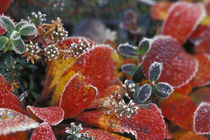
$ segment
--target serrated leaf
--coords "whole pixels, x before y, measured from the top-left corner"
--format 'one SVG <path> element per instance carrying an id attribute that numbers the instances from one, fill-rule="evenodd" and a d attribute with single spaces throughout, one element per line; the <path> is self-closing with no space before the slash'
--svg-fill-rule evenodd
<path id="1" fill-rule="evenodd" d="M 155 87 L 157 95 L 161 96 L 162 97 L 168 97 L 174 90 L 174 88 L 169 84 L 165 82 L 160 82 L 156 84 L 155 83 Z"/>
<path id="2" fill-rule="evenodd" d="M 24 26 L 28 25 L 29 23 L 25 21 L 20 21 L 22 22 L 17 23 L 15 27 L 16 31 L 18 31 Z"/>
<path id="3" fill-rule="evenodd" d="M 12 39 L 13 50 L 18 54 L 23 54 L 25 50 L 25 45 L 24 41 L 20 38 L 21 39 L 13 40 Z"/>
<path id="4" fill-rule="evenodd" d="M 7 37 L 1 36 L 0 37 L 0 50 L 6 49 L 5 48 L 7 44 L 9 39 Z"/>
<path id="5" fill-rule="evenodd" d="M 124 72 L 132 76 L 134 74 L 136 70 L 136 65 L 132 64 L 124 64 L 121 68 L 123 72 Z"/>
<path id="6" fill-rule="evenodd" d="M 137 99 L 137 101 L 142 102 L 140 103 L 145 102 L 150 98 L 151 95 L 152 89 L 152 87 L 150 85 L 146 84 L 142 85 L 144 86 L 141 86 L 137 92 L 135 99 L 136 97 Z"/>
<path id="7" fill-rule="evenodd" d="M 137 56 L 138 54 L 137 49 L 138 48 L 127 43 L 123 44 L 121 44 L 118 46 L 118 50 L 122 55 L 127 56 Z"/>
<path id="8" fill-rule="evenodd" d="M 150 40 L 146 38 L 143 38 L 139 44 L 138 46 L 138 50 L 139 54 L 143 55 L 147 53 L 145 52 L 148 52 L 150 48 Z"/>
<path id="9" fill-rule="evenodd" d="M 163 64 L 158 62 L 154 62 L 150 65 L 149 72 L 149 77 L 150 81 L 154 83 L 155 82 L 157 81 L 161 74 L 162 70 Z"/>
<path id="10" fill-rule="evenodd" d="M 144 77 L 144 74 L 142 68 L 142 64 L 139 64 L 136 69 L 135 74 L 134 72 L 132 80 L 135 82 L 141 82 Z"/>
<path id="11" fill-rule="evenodd" d="M 35 25 L 31 24 L 27 24 L 29 25 L 24 25 L 24 26 L 20 28 L 19 33 L 21 35 L 26 36 L 30 36 L 36 34 L 37 32 Z"/>
<path id="12" fill-rule="evenodd" d="M 15 24 L 13 22 L 9 17 L 5 16 L 1 16 L 0 19 L 0 26 L 1 26 L 10 33 L 12 33 L 12 32 L 15 28 Z"/>

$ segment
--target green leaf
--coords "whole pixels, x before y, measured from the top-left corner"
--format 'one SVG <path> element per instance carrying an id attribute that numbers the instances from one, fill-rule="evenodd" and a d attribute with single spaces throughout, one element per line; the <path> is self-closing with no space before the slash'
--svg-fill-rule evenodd
<path id="1" fill-rule="evenodd" d="M 17 31 L 13 31 L 10 37 L 12 41 L 13 40 L 17 40 L 22 38 L 21 37 Z"/>
<path id="2" fill-rule="evenodd" d="M 1 36 L 0 37 L 0 50 L 6 49 L 5 48 L 7 44 L 9 39 L 7 37 Z"/>
<path id="3" fill-rule="evenodd" d="M 11 32 L 15 29 L 15 25 L 13 21 L 8 17 L 3 15 L 4 16 L 0 16 L 0 26 L 1 26 L 10 33 L 13 33 Z"/>
<path id="4" fill-rule="evenodd" d="M 169 84 L 165 82 L 160 82 L 156 84 L 155 84 L 154 88 L 155 86 L 155 91 L 154 92 L 161 97 L 164 97 L 165 98 L 169 96 L 174 90 L 174 88 Z"/>
<path id="5" fill-rule="evenodd" d="M 35 35 L 37 32 L 35 25 L 31 24 L 27 24 L 29 25 L 24 25 L 24 26 L 20 28 L 19 33 L 20 35 L 27 36 Z"/>
<path id="6" fill-rule="evenodd" d="M 144 38 L 143 38 L 139 44 L 138 46 L 138 50 L 139 54 L 143 56 L 144 55 L 149 51 L 150 47 L 150 39 Z"/>
<path id="7" fill-rule="evenodd" d="M 132 76 L 134 75 L 132 74 L 134 74 L 136 70 L 136 66 L 133 64 L 124 64 L 124 66 L 123 64 L 121 68 L 122 70 L 122 71 Z"/>
<path id="8" fill-rule="evenodd" d="M 24 41 L 20 38 L 21 39 L 13 40 L 12 39 L 13 50 L 18 54 L 23 54 L 25 50 L 25 45 Z"/>
<path id="9" fill-rule="evenodd" d="M 142 68 L 142 64 L 139 64 L 136 69 L 136 70 L 133 75 L 132 80 L 133 78 L 133 81 L 137 83 L 137 82 L 141 82 L 144 77 L 144 74 Z"/>
<path id="10" fill-rule="evenodd" d="M 26 21 L 22 21 L 18 23 L 18 25 L 17 23 L 15 27 L 16 31 L 18 31 L 24 26 L 28 25 L 29 23 Z"/>
<path id="11" fill-rule="evenodd" d="M 122 55 L 127 56 L 137 56 L 138 55 L 137 48 L 137 47 L 129 45 L 131 44 L 126 43 L 125 44 L 121 44 L 118 46 L 118 50 Z"/>
<path id="12" fill-rule="evenodd" d="M 163 67 L 162 63 L 157 62 L 153 62 L 150 66 L 149 71 L 149 77 L 150 81 L 154 84 L 154 82 L 156 82 L 160 76 L 162 71 L 162 67 Z"/>
<path id="13" fill-rule="evenodd" d="M 149 84 L 145 84 L 141 86 L 134 95 L 134 99 L 135 97 L 137 101 L 141 103 L 146 102 L 150 97 L 152 92 L 152 88 Z"/>

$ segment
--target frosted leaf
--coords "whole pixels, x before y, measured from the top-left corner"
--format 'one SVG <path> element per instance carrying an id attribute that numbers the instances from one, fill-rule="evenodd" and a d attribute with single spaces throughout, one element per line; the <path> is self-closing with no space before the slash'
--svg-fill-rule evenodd
<path id="1" fill-rule="evenodd" d="M 41 125 L 33 131 L 31 138 L 31 140 L 56 140 L 54 133 L 51 126 L 46 123 L 41 123 L 43 124 L 39 124 Z"/>
<path id="2" fill-rule="evenodd" d="M 201 104 L 199 105 L 194 113 L 193 127 L 196 134 L 210 134 L 210 103 L 205 102 L 201 102 Z"/>
<path id="3" fill-rule="evenodd" d="M 24 36 L 28 36 L 35 35 L 37 32 L 35 25 L 31 24 L 25 24 L 27 25 L 23 25 L 19 30 L 19 34 Z"/>
<path id="4" fill-rule="evenodd" d="M 160 82 L 156 84 L 155 85 L 155 89 L 158 91 L 156 92 L 159 96 L 164 97 L 168 97 L 174 90 L 174 88 L 169 84 L 165 82 Z"/>
<path id="5" fill-rule="evenodd" d="M 24 41 L 20 38 L 16 40 L 14 40 L 12 41 L 13 49 L 17 54 L 23 54 L 25 50 L 26 47 Z"/>
<path id="6" fill-rule="evenodd" d="M 0 17 L 0 26 L 1 26 L 7 31 L 10 33 L 14 30 L 15 26 L 14 22 L 8 17 L 3 15 L 1 16 Z"/>
<path id="7" fill-rule="evenodd" d="M 137 100 L 140 102 L 145 102 L 150 98 L 152 90 L 152 87 L 150 85 L 146 84 L 144 84 L 144 85 L 140 87 L 137 93 Z"/>
<path id="8" fill-rule="evenodd" d="M 149 77 L 150 81 L 154 84 L 154 82 L 156 82 L 160 76 L 162 71 L 163 65 L 163 64 L 158 62 L 154 62 L 150 65 L 149 70 Z"/>
<path id="9" fill-rule="evenodd" d="M 147 53 L 149 51 L 150 47 L 150 39 L 146 38 L 143 38 L 140 42 L 138 46 L 139 52 L 142 56 L 143 55 Z"/>
<path id="10" fill-rule="evenodd" d="M 138 53 L 136 49 L 138 48 L 127 43 L 123 43 L 125 44 L 121 44 L 118 46 L 118 50 L 122 55 L 127 56 L 137 56 L 138 54 Z"/>
<path id="11" fill-rule="evenodd" d="M 0 50 L 3 50 L 6 46 L 8 42 L 9 39 L 8 38 L 4 36 L 0 36 Z"/>
<path id="12" fill-rule="evenodd" d="M 136 70 L 136 66 L 133 64 L 124 64 L 121 68 L 123 72 L 128 73 L 126 74 L 133 75 L 134 74 Z"/>
<path id="13" fill-rule="evenodd" d="M 5 135 L 21 131 L 24 131 L 32 129 L 38 127 L 39 125 L 38 123 L 27 116 L 21 113 L 17 112 L 16 111 L 4 108 L 0 108 L 0 135 Z"/>
<path id="14" fill-rule="evenodd" d="M 31 106 L 27 106 L 27 110 L 37 117 L 42 120 L 46 123 L 50 124 L 51 125 L 56 125 L 58 124 L 63 120 L 64 116 L 64 112 L 62 108 L 58 107 L 53 107 L 39 108 Z"/>

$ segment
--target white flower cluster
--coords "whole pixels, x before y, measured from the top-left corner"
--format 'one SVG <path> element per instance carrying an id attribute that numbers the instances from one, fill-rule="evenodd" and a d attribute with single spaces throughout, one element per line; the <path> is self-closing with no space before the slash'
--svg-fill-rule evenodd
<path id="1" fill-rule="evenodd" d="M 53 45 L 49 45 L 45 48 L 44 49 L 45 53 L 46 51 L 46 55 L 48 59 L 49 60 L 56 59 L 59 54 L 59 51 L 55 44 L 51 44 Z"/>

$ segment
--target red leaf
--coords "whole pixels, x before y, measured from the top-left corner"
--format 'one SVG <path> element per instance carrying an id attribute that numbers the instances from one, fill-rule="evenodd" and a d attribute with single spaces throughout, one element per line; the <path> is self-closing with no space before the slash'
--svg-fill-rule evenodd
<path id="1" fill-rule="evenodd" d="M 46 123 L 41 123 L 43 124 L 39 124 L 41 125 L 33 131 L 31 138 L 31 140 L 56 140 L 54 133 L 50 125 Z"/>
<path id="2" fill-rule="evenodd" d="M 93 136 L 95 140 L 130 140 L 130 139 L 116 134 L 108 132 L 109 131 L 105 131 L 98 129 L 83 128 L 85 129 L 81 132 L 89 132 L 88 134 L 89 136 Z"/>
<path id="3" fill-rule="evenodd" d="M 173 4 L 169 11 L 168 15 L 162 27 L 162 34 L 167 35 L 169 35 L 175 38 L 182 44 L 184 44 L 189 37 L 195 29 L 196 27 L 201 21 L 204 18 L 205 14 L 205 10 L 202 4 L 198 3 L 180 2 L 176 2 L 178 3 Z"/>
<path id="4" fill-rule="evenodd" d="M 79 75 L 80 74 L 75 74 L 70 80 L 63 91 L 60 101 L 59 106 L 63 108 L 65 113 L 65 118 L 71 118 L 75 116 L 89 106 L 94 99 L 96 98 L 97 93 L 97 89 L 94 87 L 90 85 L 85 84 L 84 78 Z"/>
<path id="5" fill-rule="evenodd" d="M 163 67 L 162 72 L 158 80 L 158 82 L 167 82 L 174 87 L 177 88 L 181 87 L 187 84 L 195 75 L 197 71 L 198 66 L 198 62 L 197 59 L 190 55 L 184 52 L 184 50 L 179 43 L 175 39 L 168 36 L 158 36 L 152 40 L 151 48 L 147 54 L 145 55 L 142 66 L 145 76 L 149 79 L 148 73 L 150 65 L 155 61 L 163 64 Z"/>
<path id="6" fill-rule="evenodd" d="M 188 95 L 192 90 L 193 88 L 192 81 L 192 79 L 189 83 L 179 88 L 175 88 L 174 92 L 177 93 L 184 95 Z"/>
<path id="7" fill-rule="evenodd" d="M 14 1 L 12 0 L 0 0 L 1 5 L 0 10 L 0 15 L 4 13 L 12 2 Z"/>
<path id="8" fill-rule="evenodd" d="M 29 112 L 33 115 L 44 121 L 44 122 L 49 124 L 50 125 L 56 125 L 60 123 L 62 121 L 63 121 L 64 116 L 64 112 L 62 108 L 58 107 L 53 107 L 39 108 L 31 106 L 27 106 L 27 108 L 28 112 Z"/>
<path id="9" fill-rule="evenodd" d="M 5 79 L 3 76 L 3 75 L 0 74 L 0 108 L 6 108 L 11 109 L 24 114 L 27 114 L 24 107 L 22 105 L 17 97 L 12 93 L 7 81 Z"/>
<path id="10" fill-rule="evenodd" d="M 168 13 L 169 8 L 172 6 L 172 2 L 166 1 L 159 1 L 161 2 L 157 2 L 154 6 L 152 6 L 151 10 L 151 14 L 154 19 L 160 20 L 164 20 L 166 17 Z"/>
<path id="11" fill-rule="evenodd" d="M 194 103 L 192 101 L 188 96 L 185 96 L 180 94 L 173 93 L 170 97 L 159 102 L 161 103 L 159 103 L 161 110 L 162 108 L 163 115 L 169 120 L 180 127 L 186 130 L 192 130 L 193 122 L 193 114 L 196 109 L 196 107 Z"/>
<path id="12" fill-rule="evenodd" d="M 208 16 L 210 16 L 210 0 L 205 0 L 205 8 Z"/>
<path id="13" fill-rule="evenodd" d="M 204 86 L 208 84 L 210 84 L 210 70 L 209 72 L 210 66 L 210 62 L 209 55 L 201 53 L 200 53 L 196 55 L 196 59 L 197 58 L 199 62 L 199 66 L 198 71 L 195 76 L 192 80 L 193 87 L 199 87 Z"/>
<path id="14" fill-rule="evenodd" d="M 52 105 L 58 105 L 61 94 L 64 89 L 66 84 L 68 83 L 72 76 L 78 73 L 85 77 L 85 80 L 87 84 L 91 83 L 92 86 L 96 87 L 98 91 L 97 97 L 98 101 L 100 98 L 104 98 L 111 94 L 112 94 L 112 89 L 117 87 L 121 85 L 120 81 L 117 78 L 116 73 L 118 61 L 119 59 L 117 53 L 110 47 L 106 45 L 97 45 L 84 54 L 79 58 L 75 60 L 75 62 L 71 64 L 68 68 L 66 68 L 59 80 L 55 89 L 55 91 L 53 95 Z"/>
<path id="15" fill-rule="evenodd" d="M 196 134 L 210 134 L 210 103 L 204 102 L 202 102 L 198 107 L 195 112 L 194 115 L 194 130 Z"/>
<path id="16" fill-rule="evenodd" d="M 195 53 L 205 53 L 210 54 L 210 50 L 209 48 L 210 42 L 209 44 L 210 34 L 210 26 L 199 26 L 192 35 L 190 39 L 195 45 Z"/>
<path id="17" fill-rule="evenodd" d="M 39 124 L 27 116 L 21 113 L 17 112 L 16 111 L 4 108 L 0 108 L 0 135 L 5 135 L 21 131 L 24 131 L 32 129 L 38 127 Z"/>
<path id="18" fill-rule="evenodd" d="M 123 133 L 125 132 L 132 133 L 138 140 L 153 139 L 164 139 L 165 137 L 165 130 L 166 128 L 164 120 L 161 112 L 159 108 L 154 104 L 151 104 L 147 106 L 138 106 L 140 107 L 137 111 L 137 113 L 133 115 L 129 118 L 125 117 L 120 117 L 120 118 L 113 114 L 111 116 L 107 115 L 102 111 L 95 111 L 83 112 L 76 118 L 88 124 L 94 125 L 100 128 L 110 131 Z"/>
<path id="19" fill-rule="evenodd" d="M 15 133 L 6 135 L 0 135 L 0 140 L 27 140 L 27 132 L 19 132 Z"/>

